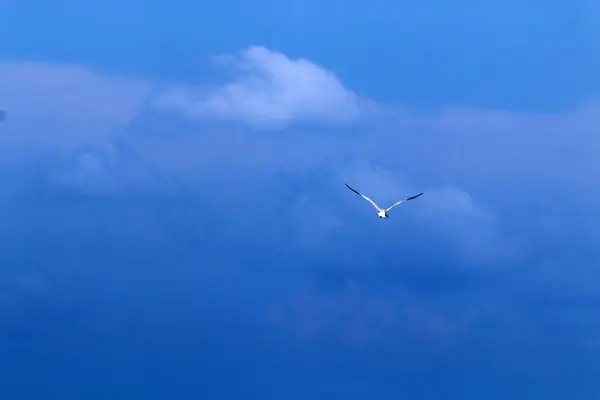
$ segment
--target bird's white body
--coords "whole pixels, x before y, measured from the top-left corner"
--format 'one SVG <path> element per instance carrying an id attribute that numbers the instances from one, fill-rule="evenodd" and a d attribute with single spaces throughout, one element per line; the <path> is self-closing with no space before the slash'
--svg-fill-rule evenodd
<path id="1" fill-rule="evenodd" d="M 373 200 L 361 193 L 351 187 L 347 183 L 346 185 L 348 188 L 372 204 L 377 210 L 377 216 L 382 219 L 386 219 L 389 218 L 388 211 L 396 206 L 405 202 L 411 200 L 415 199 L 421 196 L 423 193 L 401 200 L 395 203 L 391 206 L 386 209 L 380 208 Z"/>
<path id="2" fill-rule="evenodd" d="M 386 219 L 384 218 L 389 218 L 389 217 L 386 211 L 384 210 L 380 210 L 377 212 L 377 216 L 378 214 L 379 218 L 381 218 Z"/>

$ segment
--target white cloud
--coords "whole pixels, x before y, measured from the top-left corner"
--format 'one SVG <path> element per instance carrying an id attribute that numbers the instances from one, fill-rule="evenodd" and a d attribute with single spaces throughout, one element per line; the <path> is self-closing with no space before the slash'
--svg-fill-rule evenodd
<path id="1" fill-rule="evenodd" d="M 59 122 L 79 123 L 88 126 L 92 123 L 94 127 L 100 124 L 103 129 L 119 126 L 129 121 L 136 113 L 149 93 L 150 85 L 146 82 L 133 78 L 121 78 L 103 74 L 86 67 L 67 65 L 58 65 L 24 62 L 0 62 L 0 104 L 10 117 L 10 121 L 19 120 L 23 123 L 34 118 L 48 124 L 55 120 Z"/>
<path id="2" fill-rule="evenodd" d="M 203 89 L 186 87 L 172 88 L 158 98 L 157 105 L 162 108 L 181 110 L 190 117 L 240 121 L 258 127 L 284 127 L 299 121 L 311 121 L 340 122 L 356 120 L 360 113 L 360 100 L 358 96 L 346 89 L 335 75 L 322 67 L 305 59 L 291 59 L 283 54 L 271 51 L 263 47 L 250 47 L 236 56 L 223 58 L 225 65 L 232 67 L 238 72 L 237 79 L 221 86 Z"/>
<path id="3" fill-rule="evenodd" d="M 408 223 L 435 225 L 440 236 L 451 237 L 475 259 L 495 258 L 501 248 L 504 220 L 517 221 L 515 208 L 542 195 L 571 188 L 595 190 L 592 171 L 598 171 L 598 142 L 593 134 L 597 115 L 595 107 L 564 115 L 527 115 L 511 112 L 492 112 L 485 110 L 452 110 L 424 118 L 412 118 L 402 114 L 368 122 L 368 128 L 341 137 L 330 130 L 308 135 L 292 130 L 289 135 L 264 136 L 241 130 L 220 135 L 186 135 L 160 124 L 164 115 L 144 106 L 159 86 L 155 82 L 107 76 L 84 67 L 0 62 L 0 105 L 10 116 L 0 127 L 0 173 L 11 178 L 17 169 L 11 162 L 17 157 L 32 170 L 50 165 L 37 162 L 40 157 L 54 156 L 52 168 L 43 169 L 43 174 L 54 175 L 54 183 L 73 188 L 85 185 L 99 191 L 163 190 L 163 186 L 152 184 L 158 177 L 173 176 L 220 205 L 232 201 L 232 207 L 249 221 L 252 214 L 259 225 L 265 218 L 256 208 L 256 201 L 245 208 L 237 203 L 240 193 L 261 203 L 260 209 L 270 213 L 258 192 L 247 194 L 247 188 L 263 180 L 265 192 L 278 190 L 276 185 L 269 186 L 269 177 L 282 172 L 305 174 L 326 164 L 341 172 L 349 158 L 368 160 L 385 167 L 375 172 L 368 166 L 335 178 L 328 186 L 305 191 L 300 195 L 314 194 L 307 201 L 293 205 L 288 216 L 297 222 L 295 237 L 306 244 L 310 239 L 316 247 L 345 224 L 340 203 L 355 207 L 342 186 L 345 179 L 384 203 L 392 203 L 397 197 L 425 191 L 427 195 L 411 207 L 411 212 L 399 211 L 393 218 L 416 218 Z M 295 60 L 257 46 L 223 60 L 240 72 L 237 81 L 212 89 L 167 87 L 167 93 L 201 94 L 197 104 L 182 102 L 188 112 L 203 117 L 236 118 L 245 122 L 274 127 L 307 120 L 355 118 L 362 109 L 362 100 L 346 90 L 332 74 L 307 60 Z M 331 186 L 340 191 L 335 204 L 322 199 Z M 406 176 L 415 186 L 400 183 L 386 170 Z M 117 140 L 131 147 L 132 153 L 119 153 Z M 208 113 L 215 104 L 225 105 L 220 115 Z M 319 210 L 334 210 L 326 224 Z M 196 133 L 198 127 L 185 120 L 185 127 Z M 555 226 L 562 228 L 568 220 L 561 216 Z M 535 184 L 536 194 L 520 195 Z M 313 228 L 320 222 L 322 229 L 317 236 Z M 2 196 L 11 191 L 6 184 Z M 591 196 L 578 196 L 576 202 Z M 238 228 L 239 218 L 231 223 Z M 370 209 L 363 211 L 371 218 Z"/>
<path id="4" fill-rule="evenodd" d="M 114 77 L 102 74 L 85 67 L 68 65 L 55 65 L 27 62 L 0 62 L 0 108 L 4 109 L 9 117 L 1 124 L 0 147 L 0 163 L 20 158 L 25 158 L 46 153 L 70 151 L 75 148 L 87 145 L 99 146 L 119 134 L 138 113 L 150 93 L 151 84 L 137 79 Z"/>
<path id="5" fill-rule="evenodd" d="M 415 182 L 414 177 L 409 184 L 405 174 L 398 170 L 391 170 L 366 162 L 360 162 L 346 168 L 345 178 L 338 176 L 337 181 L 341 182 L 349 179 L 353 186 L 368 194 L 381 206 L 391 205 L 397 200 L 422 192 L 426 193 L 416 201 L 401 206 L 391 211 L 390 216 L 396 234 L 401 235 L 408 225 L 415 228 L 415 236 L 427 231 L 428 241 L 438 237 L 460 252 L 462 260 L 478 265 L 482 265 L 488 262 L 509 261 L 518 255 L 520 250 L 515 242 L 502 235 L 500 222 L 492 210 L 487 208 L 466 191 L 448 184 L 431 186 Z M 369 204 L 358 199 L 347 205 L 354 209 L 355 219 L 363 215 L 371 219 L 376 218 Z M 390 231 L 383 232 L 380 240 L 385 240 Z"/>
<path id="6" fill-rule="evenodd" d="M 505 233 L 508 224 L 526 227 L 528 235 L 544 244 L 536 220 L 539 208 L 525 214 L 523 204 L 544 196 L 550 203 L 548 215 L 555 218 L 556 242 L 566 254 L 595 253 L 591 235 L 578 248 L 563 239 L 588 228 L 570 218 L 569 209 L 552 205 L 568 197 L 582 214 L 598 214 L 596 177 L 600 171 L 597 108 L 593 107 L 563 116 L 492 112 L 485 110 L 454 110 L 422 119 L 405 117 L 384 119 L 353 135 L 319 134 L 254 135 L 241 131 L 219 135 L 179 135 L 170 127 L 161 135 L 151 110 L 143 108 L 156 85 L 152 82 L 107 76 L 82 67 L 0 62 L 0 108 L 7 109 L 8 117 L 0 126 L 0 174 L 3 181 L 0 207 L 5 222 L 0 233 L 8 238 L 47 235 L 74 231 L 96 235 L 85 220 L 66 223 L 42 207 L 32 215 L 12 193 L 30 183 L 12 163 L 16 158 L 34 172 L 52 176 L 51 183 L 67 190 L 83 190 L 91 194 L 145 192 L 164 193 L 170 175 L 190 185 L 199 196 L 197 225 L 219 226 L 220 232 L 235 232 L 245 243 L 279 237 L 285 251 L 327 248 L 329 237 L 375 255 L 373 261 L 380 263 L 387 249 L 394 268 L 414 268 L 400 262 L 441 242 L 440 256 L 451 260 L 450 250 L 479 267 L 487 261 L 502 263 L 513 251 L 512 232 Z M 329 72 L 305 60 L 293 60 L 259 47 L 232 61 L 242 74 L 238 80 L 212 90 L 171 88 L 166 92 L 183 96 L 172 105 L 181 106 L 191 116 L 238 120 L 258 126 L 281 127 L 306 120 L 350 121 L 360 115 L 361 99 L 346 90 Z M 328 334 L 353 343 L 378 342 L 385 332 L 406 332 L 419 337 L 459 336 L 465 323 L 433 307 L 404 308 L 402 299 L 389 305 L 386 298 L 368 299 L 368 292 L 347 292 L 337 296 L 282 306 L 280 325 L 308 334 Z M 598 292 L 593 268 L 583 265 L 575 270 L 546 245 L 544 250 L 556 265 L 555 275 L 546 277 L 547 269 L 527 269 L 544 288 L 562 288 L 569 293 Z M 139 235 L 163 241 L 164 231 L 153 226 L 157 214 L 132 214 L 132 210 L 115 201 L 113 218 L 97 215 L 107 226 L 119 216 L 134 216 L 136 224 L 122 224 L 117 230 L 129 240 Z M 346 179 L 384 204 L 418 192 L 427 193 L 420 200 L 394 212 L 391 220 L 381 224 L 367 204 L 355 197 L 342 185 Z M 317 171 L 288 196 L 290 201 L 281 202 L 281 185 L 270 184 L 273 174 L 290 171 L 299 175 Z M 39 276 L 21 276 L 14 283 L 23 293 L 36 292 L 43 301 L 53 289 Z M 350 157 L 373 161 L 380 169 L 368 163 L 353 168 L 343 166 Z M 57 163 L 39 171 L 39 160 L 50 154 Z M 321 184 L 315 179 L 324 163 L 331 167 Z M 354 253 L 331 266 L 347 268 Z M 134 149 L 129 153 L 118 147 L 118 138 Z M 194 93 L 201 94 L 196 104 L 186 101 Z M 347 304 L 348 315 L 339 313 L 339 304 Z M 129 123 L 139 117 L 143 129 Z M 0 315 L 6 300 L 6 295 L 0 297 Z M 35 216 L 47 215 L 50 223 Z"/>

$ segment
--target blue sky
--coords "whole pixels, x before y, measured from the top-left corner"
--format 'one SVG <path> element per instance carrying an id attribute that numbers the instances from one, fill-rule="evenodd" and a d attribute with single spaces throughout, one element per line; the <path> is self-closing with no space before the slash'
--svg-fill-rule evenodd
<path id="1" fill-rule="evenodd" d="M 0 397 L 14 399 L 196 398 L 233 399 L 377 398 L 382 399 L 596 399 L 600 392 L 600 295 L 600 241 L 599 141 L 599 9 L 590 2 L 509 2 L 482 4 L 472 1 L 446 2 L 339 1 L 247 2 L 231 0 L 214 3 L 153 1 L 53 2 L 7 0 L 0 4 L 0 106 L 8 115 L 0 124 L 0 242 Z M 423 191 L 424 197 L 395 209 L 381 222 L 369 205 L 343 187 L 347 181 L 384 204 Z"/>

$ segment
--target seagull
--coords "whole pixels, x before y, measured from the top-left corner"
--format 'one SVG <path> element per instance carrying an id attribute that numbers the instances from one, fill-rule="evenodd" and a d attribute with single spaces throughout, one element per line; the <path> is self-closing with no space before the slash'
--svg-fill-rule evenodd
<path id="1" fill-rule="evenodd" d="M 378 206 L 373 200 L 361 193 L 351 187 L 346 183 L 345 185 L 352 191 L 371 203 L 377 210 L 377 216 L 380 218 L 385 219 L 389 218 L 388 213 L 392 208 L 405 202 L 411 200 L 415 199 L 424 194 L 420 193 L 414 196 L 406 198 L 395 203 L 387 209 L 383 209 Z"/>

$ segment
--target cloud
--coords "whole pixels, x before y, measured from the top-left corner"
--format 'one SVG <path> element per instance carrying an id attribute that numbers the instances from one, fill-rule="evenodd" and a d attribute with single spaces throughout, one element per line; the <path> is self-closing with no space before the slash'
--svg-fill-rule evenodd
<path id="1" fill-rule="evenodd" d="M 343 164 L 330 171 L 329 187 L 339 186 L 339 195 L 329 195 L 333 200 L 328 208 L 340 210 L 347 225 L 365 225 L 376 229 L 369 234 L 360 235 L 361 240 L 374 240 L 381 243 L 394 242 L 393 246 L 396 252 L 408 251 L 426 257 L 430 246 L 442 247 L 449 258 L 451 253 L 460 262 L 452 264 L 458 268 L 458 264 L 473 265 L 479 267 L 497 265 L 501 262 L 513 263 L 520 251 L 510 236 L 506 236 L 502 231 L 500 222 L 492 209 L 462 189 L 450 184 L 437 184 L 423 183 L 398 168 L 384 167 L 376 162 L 360 159 L 350 163 Z M 345 181 L 350 183 L 376 200 L 381 206 L 390 205 L 398 200 L 422 192 L 426 193 L 416 201 L 401 205 L 390 212 L 390 221 L 395 221 L 383 230 L 375 228 L 378 221 L 370 204 L 352 196 L 340 183 Z M 422 248 L 423 243 L 430 243 Z"/>
<path id="2" fill-rule="evenodd" d="M 406 371 L 440 362 L 481 365 L 482 359 L 499 368 L 548 377 L 561 368 L 543 365 L 559 348 L 571 354 L 555 357 L 564 364 L 590 366 L 581 360 L 597 353 L 598 326 L 592 312 L 598 303 L 598 231 L 591 216 L 600 215 L 593 178 L 598 170 L 597 105 L 560 115 L 454 108 L 418 118 L 391 105 L 381 105 L 382 119 L 363 119 L 363 100 L 342 87 L 332 75 L 309 61 L 294 60 L 259 47 L 220 61 L 237 69 L 239 79 L 221 86 L 185 86 L 109 76 L 85 67 L 22 63 L 1 63 L 0 103 L 10 116 L 0 127 L 0 175 L 4 184 L 0 197 L 0 237 L 8 249 L 0 260 L 6 266 L 0 312 L 20 316 L 9 309 L 26 297 L 31 320 L 68 306 L 75 312 L 62 320 L 81 319 L 118 337 L 125 323 L 135 319 L 137 332 L 157 332 L 157 349 L 167 345 L 172 331 L 158 331 L 167 319 L 197 347 L 199 332 L 222 341 L 222 329 L 275 339 L 268 344 L 293 342 L 300 349 L 341 349 L 352 358 L 365 349 L 384 360 L 403 359 Z M 422 190 L 424 197 L 393 210 L 389 221 L 379 221 L 370 205 L 345 189 L 345 180 L 385 205 Z M 155 109 L 155 93 L 183 96 L 169 106 L 173 113 Z M 306 129 L 304 122 L 361 122 Z M 257 127 L 283 129 L 284 135 L 257 135 Z M 314 77 L 293 87 L 295 73 Z M 329 86 L 329 96 L 316 96 L 318 89 Z M 219 304 L 218 311 L 209 312 L 205 304 Z M 224 119 L 249 124 L 221 124 Z M 314 360 L 323 360 L 323 354 L 315 350 Z M 40 335 L 49 332 L 40 324 Z"/>
<path id="3" fill-rule="evenodd" d="M 464 261 L 474 265 L 519 259 L 526 244 L 541 247 L 549 240 L 557 240 L 566 229 L 577 231 L 574 218 L 563 218 L 588 205 L 586 197 L 560 197 L 540 208 L 537 198 L 582 189 L 596 197 L 587 174 L 600 168 L 594 155 L 599 146 L 591 127 L 597 119 L 594 105 L 564 115 L 522 114 L 518 112 L 452 108 L 436 115 L 414 117 L 402 112 L 386 114 L 384 118 L 345 136 L 334 130 L 315 133 L 294 125 L 309 116 L 324 115 L 337 110 L 359 110 L 361 100 L 342 86 L 335 76 L 310 61 L 293 59 L 260 47 L 252 47 L 236 55 L 220 58 L 221 64 L 236 67 L 240 75 L 237 81 L 214 88 L 190 87 L 188 93 L 203 93 L 202 102 L 221 97 L 232 110 L 247 104 L 240 96 L 256 97 L 263 106 L 272 100 L 274 109 L 292 107 L 273 125 L 263 107 L 258 114 L 236 114 L 247 122 L 258 115 L 265 127 L 287 127 L 286 135 L 263 136 L 242 127 L 224 129 L 210 125 L 200 125 L 175 114 L 168 117 L 151 107 L 155 92 L 177 93 L 181 85 L 164 86 L 143 80 L 107 76 L 85 67 L 3 62 L 0 68 L 6 78 L 1 81 L 0 101 L 12 115 L 2 127 L 0 173 L 9 177 L 17 170 L 11 162 L 18 159 L 22 170 L 38 176 L 30 182 L 90 194 L 145 193 L 150 196 L 168 193 L 194 193 L 216 209 L 229 209 L 222 223 L 225 232 L 239 236 L 260 228 L 264 235 L 251 235 L 253 240 L 274 244 L 285 238 L 287 246 L 322 252 L 331 244 L 347 240 L 365 240 L 364 231 L 347 227 L 367 223 L 375 238 L 385 243 L 400 235 L 405 238 L 404 227 L 413 226 L 415 230 L 400 246 L 418 253 L 433 237 L 447 252 L 461 254 Z M 342 184 L 346 180 L 383 203 L 391 203 L 404 196 L 423 191 L 427 194 L 414 203 L 394 210 L 393 223 L 383 230 L 366 205 L 348 195 Z M 590 227 L 577 233 L 583 239 L 592 237 L 595 231 Z M 221 131 L 219 135 L 198 135 L 198 128 Z M 170 128 L 170 122 L 181 123 L 182 130 Z M 10 196 L 11 186 L 7 184 L 3 196 Z M 328 95 L 317 95 L 320 89 L 327 89 Z M 557 214 L 557 204 L 566 206 Z M 236 117 L 233 111 L 222 118 Z M 279 219 L 270 218 L 276 209 Z"/>
<path id="4" fill-rule="evenodd" d="M 257 46 L 246 49 L 239 54 L 220 58 L 223 64 L 234 69 L 238 75 L 233 82 L 214 87 L 193 89 L 182 87 L 170 89 L 157 99 L 157 105 L 162 108 L 179 110 L 191 118 L 200 118 L 238 121 L 262 128 L 282 128 L 298 122 L 344 122 L 356 120 L 360 115 L 361 102 L 358 96 L 345 88 L 342 83 L 334 74 L 322 67 L 305 59 L 292 59 L 282 54 Z"/>
<path id="5" fill-rule="evenodd" d="M 421 191 L 427 192 L 418 202 L 393 211 L 393 226 L 371 233 L 384 243 L 403 233 L 405 225 L 416 229 L 402 246 L 413 247 L 413 254 L 433 238 L 448 252 L 460 254 L 464 261 L 474 265 L 520 257 L 523 233 L 507 232 L 505 200 L 494 193 L 526 190 L 526 184 L 546 178 L 553 165 L 526 166 L 529 152 L 537 148 L 539 158 L 552 159 L 567 145 L 562 131 L 575 126 L 573 150 L 578 157 L 595 145 L 588 126 L 595 116 L 588 108 L 563 116 L 530 115 L 484 110 L 452 110 L 426 117 L 412 117 L 403 112 L 387 114 L 385 119 L 347 135 L 329 132 L 307 134 L 305 129 L 291 126 L 307 116 L 330 112 L 342 103 L 353 107 L 338 110 L 359 110 L 360 98 L 343 88 L 335 76 L 308 60 L 295 60 L 260 47 L 252 47 L 238 54 L 220 58 L 221 64 L 236 67 L 240 75 L 237 81 L 217 88 L 189 87 L 188 93 L 204 93 L 203 101 L 220 96 L 233 108 L 247 104 L 240 95 L 275 101 L 274 108 L 292 106 L 284 119 L 262 126 L 288 128 L 286 136 L 262 136 L 242 128 L 224 129 L 202 124 L 204 130 L 221 130 L 221 135 L 200 135 L 194 121 L 174 131 L 168 122 L 186 120 L 174 114 L 168 118 L 151 107 L 154 94 L 166 88 L 154 82 L 107 76 L 84 67 L 21 63 L 2 63 L 2 71 L 12 79 L 3 81 L 2 103 L 9 106 L 12 117 L 1 139 L 2 162 L 18 157 L 52 186 L 89 193 L 195 193 L 216 209 L 228 209 L 228 217 L 221 220 L 226 231 L 237 236 L 260 229 L 265 235 L 252 235 L 252 240 L 273 244 L 285 237 L 287 246 L 323 251 L 354 223 L 377 224 L 367 206 L 350 197 L 341 183 L 346 180 L 385 204 Z M 563 174 L 581 173 L 595 160 L 587 156 L 576 163 L 561 163 Z M 167 86 L 165 93 L 178 92 L 180 85 Z M 554 214 L 554 226 L 566 223 Z M 277 221 L 271 218 L 274 208 L 279 214 Z M 327 89 L 328 95 L 316 95 L 320 89 Z M 300 183 L 290 191 L 291 180 Z M 8 164 L 3 172 L 14 171 Z M 531 179 L 520 183 L 529 174 Z"/>
<path id="6" fill-rule="evenodd" d="M 392 295 L 388 293 L 369 293 L 369 287 L 352 280 L 346 280 L 339 289 L 322 293 L 312 288 L 296 294 L 286 304 L 274 304 L 268 309 L 267 320 L 279 329 L 286 330 L 300 340 L 340 340 L 353 347 L 391 345 L 409 341 L 420 345 L 440 347 L 465 334 L 468 329 L 468 324 L 483 306 L 475 305 L 458 316 L 445 315 L 441 307 L 427 303 L 405 290 L 398 290 Z"/>
<path id="7" fill-rule="evenodd" d="M 83 146 L 101 147 L 108 151 L 111 145 L 111 140 L 119 136 L 126 127 L 139 112 L 150 92 L 152 85 L 139 79 L 114 77 L 99 73 L 87 67 L 68 65 L 57 65 L 28 62 L 0 62 L 0 103 L 10 117 L 1 125 L 0 146 L 0 164 L 23 161 L 30 164 L 32 159 L 54 154 L 64 154 Z"/>

